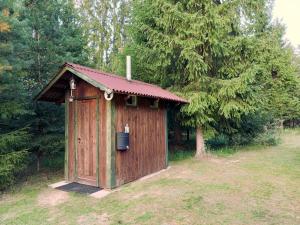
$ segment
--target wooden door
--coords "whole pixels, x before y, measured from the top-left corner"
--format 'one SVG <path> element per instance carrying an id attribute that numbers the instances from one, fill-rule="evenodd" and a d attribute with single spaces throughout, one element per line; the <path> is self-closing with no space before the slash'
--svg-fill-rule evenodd
<path id="1" fill-rule="evenodd" d="M 97 133 L 97 99 L 90 99 L 88 100 L 78 100 L 76 109 L 77 111 L 77 180 L 78 182 L 97 186 Z"/>

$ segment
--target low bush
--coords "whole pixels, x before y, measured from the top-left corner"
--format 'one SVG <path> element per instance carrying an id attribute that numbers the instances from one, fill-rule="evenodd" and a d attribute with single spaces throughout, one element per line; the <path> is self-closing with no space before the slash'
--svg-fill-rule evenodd
<path id="1" fill-rule="evenodd" d="M 252 115 L 243 116 L 239 124 L 231 123 L 230 122 L 225 126 L 221 123 L 216 125 L 215 130 L 217 130 L 218 134 L 212 138 L 209 139 L 205 142 L 209 149 L 217 150 L 226 148 L 234 146 L 244 146 L 253 144 L 274 145 L 278 143 L 279 139 L 278 132 L 276 132 L 276 122 L 270 115 L 260 114 L 250 114 Z"/>
<path id="2" fill-rule="evenodd" d="M 207 150 L 215 154 L 216 155 L 221 156 L 225 156 L 225 157 L 233 154 L 237 152 L 237 149 L 233 147 L 221 147 L 223 148 L 213 149 L 209 149 Z"/>
<path id="3" fill-rule="evenodd" d="M 4 190 L 10 186 L 15 182 L 16 175 L 20 173 L 26 168 L 27 164 L 27 160 L 28 152 L 26 151 L 19 151 L 17 152 L 13 152 L 1 155 L 0 156 L 0 191 Z"/>
<path id="4" fill-rule="evenodd" d="M 15 182 L 17 175 L 24 171 L 27 165 L 28 161 L 28 152 L 26 147 L 28 142 L 29 136 L 26 129 L 20 129 L 22 130 L 17 130 L 10 132 L 4 133 L 0 135 L 0 191 L 4 190 L 10 186 Z"/>
<path id="5" fill-rule="evenodd" d="M 172 161 L 178 161 L 188 159 L 194 157 L 195 153 L 195 150 L 182 150 L 177 149 L 175 150 L 169 151 L 169 160 Z"/>
<path id="6" fill-rule="evenodd" d="M 257 138 L 253 141 L 257 144 L 259 144 L 269 146 L 274 146 L 280 143 L 280 137 L 277 131 L 275 130 L 268 130 L 263 133 L 257 136 Z"/>
<path id="7" fill-rule="evenodd" d="M 217 149 L 230 145 L 230 141 L 229 137 L 225 134 L 221 134 L 219 135 L 218 135 L 206 141 L 206 144 L 208 148 L 213 149 Z"/>
<path id="8" fill-rule="evenodd" d="M 42 167 L 49 170 L 53 171 L 60 170 L 64 168 L 65 153 L 64 151 L 60 151 L 55 154 L 51 154 L 44 158 L 44 160 L 42 162 Z"/>

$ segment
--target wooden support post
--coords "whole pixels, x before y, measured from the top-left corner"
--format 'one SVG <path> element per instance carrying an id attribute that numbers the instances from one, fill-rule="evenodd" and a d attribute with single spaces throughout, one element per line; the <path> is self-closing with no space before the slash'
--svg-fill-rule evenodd
<path id="1" fill-rule="evenodd" d="M 165 110 L 165 141 L 166 157 L 166 168 L 168 167 L 169 161 L 169 154 L 168 139 L 168 120 L 167 111 L 167 107 Z"/>
<path id="2" fill-rule="evenodd" d="M 74 163 L 74 180 L 76 181 L 78 176 L 77 175 L 77 170 L 78 154 L 78 136 L 77 125 L 78 123 L 77 119 L 78 121 L 77 114 L 77 100 L 74 100 L 73 105 L 74 103 L 74 115 L 73 113 L 74 121 L 74 148 L 75 152 Z"/>
<path id="3" fill-rule="evenodd" d="M 96 111 L 96 149 L 97 147 L 96 152 L 96 183 L 98 187 L 100 186 L 99 179 L 99 153 L 100 143 L 99 138 L 100 140 L 99 135 L 99 125 L 100 127 L 99 120 L 99 98 L 97 98 Z"/>
<path id="4" fill-rule="evenodd" d="M 69 174 L 68 170 L 69 164 L 69 151 L 68 147 L 69 141 L 69 133 L 68 135 L 69 127 L 69 97 L 68 92 L 66 92 L 65 97 L 65 161 L 64 166 L 65 180 L 69 181 Z"/>
<path id="5" fill-rule="evenodd" d="M 115 142 L 115 104 L 113 100 L 111 101 L 106 101 L 106 149 L 106 187 L 110 189 L 114 188 L 116 184 L 115 169 L 116 171 L 115 164 L 115 157 L 116 153 Z"/>

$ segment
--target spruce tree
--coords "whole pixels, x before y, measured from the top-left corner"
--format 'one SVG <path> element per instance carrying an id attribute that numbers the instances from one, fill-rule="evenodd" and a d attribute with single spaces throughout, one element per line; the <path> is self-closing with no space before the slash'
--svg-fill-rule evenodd
<path id="1" fill-rule="evenodd" d="M 39 171 L 41 158 L 46 155 L 54 155 L 58 152 L 62 152 L 64 148 L 63 142 L 64 140 L 64 118 L 63 107 L 48 103 L 32 102 L 34 97 L 47 83 L 55 74 L 63 63 L 67 61 L 83 64 L 87 64 L 87 55 L 84 50 L 86 43 L 79 24 L 78 15 L 72 1 L 50 0 L 43 0 L 39 1 L 31 0 L 26 0 L 24 9 L 22 15 L 23 20 L 28 22 L 30 37 L 27 41 L 28 50 L 21 57 L 29 60 L 28 66 L 25 70 L 26 76 L 24 79 L 29 97 L 31 106 L 34 110 L 34 115 L 27 119 L 32 137 L 30 151 L 36 156 L 37 162 L 37 168 Z"/>
<path id="2" fill-rule="evenodd" d="M 25 63 L 24 61 L 18 59 L 19 52 L 26 50 L 25 46 L 23 44 L 23 39 L 26 35 L 22 32 L 26 29 L 26 25 L 19 20 L 18 2 L 6 1 L 1 1 L 0 6 L 0 191 L 8 187 L 15 179 L 15 175 L 22 171 L 27 161 L 28 131 L 25 124 L 19 121 L 21 117 L 29 113 L 29 110 L 26 109 L 25 97 L 26 97 L 22 79 L 23 74 L 22 69 Z"/>
<path id="3" fill-rule="evenodd" d="M 142 74 L 141 79 L 150 80 L 165 87 L 169 87 L 188 99 L 190 103 L 182 108 L 182 115 L 185 125 L 196 128 L 197 132 L 197 156 L 201 157 L 204 152 L 204 146 L 203 131 L 207 134 L 215 133 L 216 124 L 222 125 L 224 129 L 233 130 L 232 124 L 239 124 L 243 116 L 261 110 L 270 98 L 264 97 L 264 90 L 274 90 L 275 86 L 271 84 L 272 76 L 272 67 L 278 67 L 278 79 L 287 76 L 292 76 L 288 59 L 286 67 L 278 65 L 276 61 L 268 62 L 268 59 L 274 59 L 279 56 L 278 61 L 286 59 L 284 54 L 277 54 L 279 50 L 284 49 L 280 42 L 280 36 L 270 22 L 270 3 L 264 0 L 252 1 L 227 1 L 199 0 L 195 1 L 157 0 L 138 0 L 134 2 L 132 33 L 133 44 L 129 45 L 135 54 L 135 58 L 137 62 L 137 73 Z M 271 49 L 276 44 L 276 50 Z"/>

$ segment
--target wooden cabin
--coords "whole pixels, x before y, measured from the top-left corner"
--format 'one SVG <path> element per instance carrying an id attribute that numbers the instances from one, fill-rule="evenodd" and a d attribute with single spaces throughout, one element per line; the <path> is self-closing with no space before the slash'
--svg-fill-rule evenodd
<path id="1" fill-rule="evenodd" d="M 166 168 L 168 164 L 167 110 L 166 105 L 171 102 L 177 104 L 186 103 L 187 101 L 157 86 L 127 78 L 102 72 L 76 64 L 65 63 L 59 72 L 40 93 L 35 100 L 59 103 L 65 103 L 65 181 L 82 183 L 108 189 L 113 188 Z"/>

